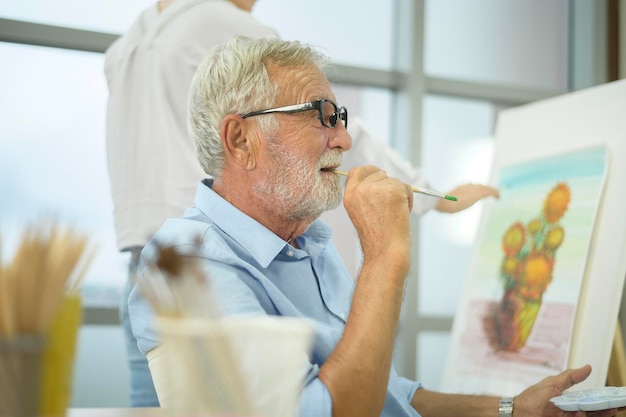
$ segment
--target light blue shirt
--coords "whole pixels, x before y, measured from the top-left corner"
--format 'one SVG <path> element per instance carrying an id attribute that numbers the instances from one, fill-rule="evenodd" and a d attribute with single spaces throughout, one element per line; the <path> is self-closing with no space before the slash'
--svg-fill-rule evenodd
<path id="1" fill-rule="evenodd" d="M 212 288 L 222 311 L 227 315 L 278 315 L 312 319 L 315 325 L 315 338 L 310 354 L 310 366 L 300 400 L 300 416 L 305 417 L 323 417 L 332 415 L 332 401 L 328 389 L 318 377 L 319 369 L 331 353 L 341 337 L 350 308 L 354 285 L 332 241 L 330 228 L 319 220 L 312 223 L 304 234 L 297 238 L 298 249 L 287 243 L 271 231 L 230 204 L 211 189 L 212 180 L 205 180 L 199 184 L 195 199 L 196 206 L 187 210 L 182 218 L 168 220 L 153 238 L 162 245 L 172 245 L 182 252 L 199 248 L 210 276 Z M 153 326 L 154 313 L 139 291 L 133 290 L 129 299 L 129 309 L 133 331 L 138 340 L 139 349 L 145 354 L 160 342 Z M 399 376 L 392 366 L 386 400 L 382 416 L 419 416 L 409 403 L 420 384 Z M 151 256 L 149 243 L 141 256 Z"/>

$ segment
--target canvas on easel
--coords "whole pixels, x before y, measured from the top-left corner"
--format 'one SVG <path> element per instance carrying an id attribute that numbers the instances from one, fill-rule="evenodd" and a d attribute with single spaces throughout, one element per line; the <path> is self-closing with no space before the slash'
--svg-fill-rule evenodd
<path id="1" fill-rule="evenodd" d="M 490 394 L 507 384 L 517 391 L 566 367 L 576 311 L 599 203 L 604 186 L 606 170 L 606 150 L 603 145 L 565 153 L 561 153 L 500 168 L 498 174 L 499 201 L 485 208 L 483 226 L 477 242 L 470 275 L 471 280 L 464 293 L 462 309 L 456 320 L 457 328 L 462 329 L 455 361 L 455 392 L 479 388 Z"/>
<path id="2" fill-rule="evenodd" d="M 626 122 L 623 117 L 626 106 L 626 82 L 621 81 L 502 112 L 498 120 L 492 183 L 500 188 L 501 200 L 485 203 L 478 239 L 476 243 L 469 276 L 464 288 L 453 326 L 452 339 L 441 390 L 451 392 L 515 395 L 529 385 L 569 367 L 590 363 L 594 369 L 591 376 L 577 388 L 601 386 L 605 384 L 626 269 Z"/>

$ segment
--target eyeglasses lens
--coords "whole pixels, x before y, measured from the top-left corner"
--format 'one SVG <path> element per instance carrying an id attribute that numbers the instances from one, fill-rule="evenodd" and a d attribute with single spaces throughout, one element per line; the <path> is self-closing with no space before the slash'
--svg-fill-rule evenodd
<path id="1" fill-rule="evenodd" d="M 328 127 L 335 127 L 337 120 L 336 111 L 337 111 L 336 107 L 332 103 L 328 101 L 324 101 L 321 108 L 322 110 L 322 119 L 323 123 L 322 124 Z"/>
<path id="2" fill-rule="evenodd" d="M 343 107 L 339 109 L 337 107 L 335 104 L 329 101 L 324 101 L 322 108 L 322 113 L 323 123 L 325 126 L 335 128 L 340 118 L 345 127 L 346 126 L 347 118 L 347 113 L 345 108 Z"/>
<path id="3" fill-rule="evenodd" d="M 348 119 L 348 115 L 347 110 L 345 107 L 340 107 L 339 110 L 339 117 L 342 121 L 345 128 L 347 128 Z"/>

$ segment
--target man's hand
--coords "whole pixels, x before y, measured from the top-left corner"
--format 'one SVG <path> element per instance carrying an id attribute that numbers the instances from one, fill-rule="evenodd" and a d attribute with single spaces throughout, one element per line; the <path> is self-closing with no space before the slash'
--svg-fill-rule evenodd
<path id="1" fill-rule="evenodd" d="M 411 235 L 409 217 L 413 202 L 413 193 L 410 186 L 396 179 L 388 177 L 385 172 L 373 166 L 351 168 L 346 184 L 344 196 L 344 205 L 358 233 L 362 249 L 365 257 L 382 255 L 386 252 L 398 249 L 408 252 L 411 246 Z"/>
<path id="2" fill-rule="evenodd" d="M 591 372 L 591 365 L 586 365 L 580 368 L 566 370 L 557 375 L 548 377 L 536 384 L 531 386 L 515 397 L 513 417 L 561 417 L 565 416 L 580 417 L 588 416 L 601 417 L 606 417 L 613 416 L 619 410 L 615 409 L 604 410 L 595 412 L 586 412 L 582 411 L 568 412 L 563 411 L 550 402 L 551 398 L 561 395 L 565 390 L 586 379 Z"/>

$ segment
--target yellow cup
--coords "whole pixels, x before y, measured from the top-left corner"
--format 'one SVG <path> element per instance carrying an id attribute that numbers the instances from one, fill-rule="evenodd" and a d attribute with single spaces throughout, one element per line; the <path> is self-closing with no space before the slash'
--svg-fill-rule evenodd
<path id="1" fill-rule="evenodd" d="M 65 295 L 50 324 L 42 359 L 42 370 L 40 392 L 40 415 L 48 417 L 61 417 L 65 416 L 71 400 L 71 386 L 73 375 L 73 367 L 75 358 L 77 334 L 82 321 L 82 305 L 80 296 L 75 293 Z"/>

